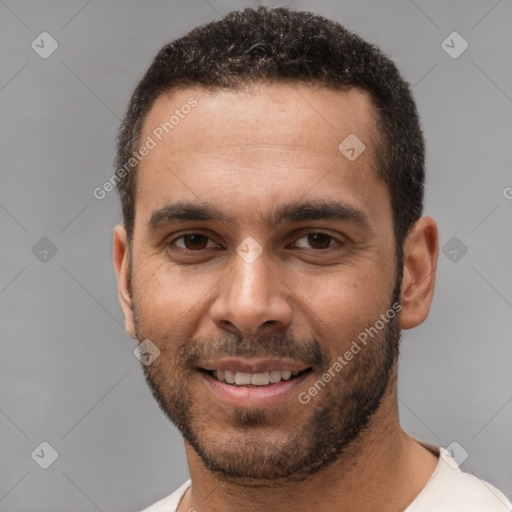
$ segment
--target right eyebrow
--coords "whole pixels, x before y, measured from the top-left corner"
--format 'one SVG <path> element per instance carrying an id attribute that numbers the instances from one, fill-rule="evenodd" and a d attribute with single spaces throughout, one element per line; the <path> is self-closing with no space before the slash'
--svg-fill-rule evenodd
<path id="1" fill-rule="evenodd" d="M 224 220 L 224 216 L 218 208 L 212 205 L 204 204 L 197 205 L 193 203 L 177 202 L 165 206 L 154 211 L 148 223 L 149 230 L 155 230 L 161 226 L 175 220 L 197 220 L 201 221 L 220 220 Z"/>

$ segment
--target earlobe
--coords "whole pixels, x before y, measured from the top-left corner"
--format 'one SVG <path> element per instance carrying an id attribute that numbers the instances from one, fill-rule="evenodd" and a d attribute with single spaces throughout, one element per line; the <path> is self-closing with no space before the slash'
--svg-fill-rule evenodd
<path id="1" fill-rule="evenodd" d="M 420 218 L 411 229 L 404 244 L 404 262 L 401 292 L 401 300 L 402 308 L 400 316 L 400 324 L 402 329 L 410 329 L 422 323 L 428 316 L 434 293 L 436 268 L 439 250 L 438 233 L 437 225 L 431 217 L 426 216 Z"/>
<path id="2" fill-rule="evenodd" d="M 113 259 L 118 285 L 118 295 L 120 303 L 125 319 L 125 328 L 130 337 L 135 338 L 135 329 L 133 317 L 131 291 L 129 269 L 130 269 L 129 260 L 129 243 L 127 239 L 126 231 L 123 225 L 118 225 L 114 228 L 113 241 Z"/>

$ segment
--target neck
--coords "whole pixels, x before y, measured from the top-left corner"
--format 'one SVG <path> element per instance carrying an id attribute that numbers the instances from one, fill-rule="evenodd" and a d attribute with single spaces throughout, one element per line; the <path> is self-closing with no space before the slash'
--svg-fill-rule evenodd
<path id="1" fill-rule="evenodd" d="M 223 480 L 221 476 L 208 470 L 192 447 L 186 443 L 186 450 L 192 485 L 181 501 L 178 511 L 196 510 L 200 512 L 206 509 L 210 512 L 231 511 L 261 511 L 263 505 L 268 512 L 291 512 L 299 509 L 323 512 L 342 509 L 346 512 L 359 512 L 363 510 L 378 510 L 382 512 L 395 512 L 408 506 L 425 486 L 437 464 L 437 458 L 402 430 L 399 423 L 396 393 L 396 368 L 380 407 L 374 416 L 370 427 L 356 439 L 337 461 L 301 482 L 290 482 L 277 487 L 248 487 Z"/>

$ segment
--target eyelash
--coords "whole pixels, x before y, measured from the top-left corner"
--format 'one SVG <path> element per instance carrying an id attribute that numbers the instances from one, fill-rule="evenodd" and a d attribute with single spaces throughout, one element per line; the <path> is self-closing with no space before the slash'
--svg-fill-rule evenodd
<path id="1" fill-rule="evenodd" d="M 193 250 L 185 249 L 173 245 L 176 241 L 182 239 L 187 236 L 196 235 L 200 235 L 206 237 L 210 241 L 214 241 L 209 237 L 203 233 L 195 232 L 187 232 L 169 241 L 167 245 L 169 249 L 173 252 L 180 254 L 191 255 L 195 253 L 200 253 L 208 249 Z M 333 249 L 336 245 L 341 246 L 337 248 L 339 249 L 345 243 L 332 235 L 319 231 L 312 231 L 304 234 L 300 236 L 297 240 L 299 240 L 310 235 L 320 234 L 325 236 L 337 242 L 337 245 L 336 243 L 326 248 L 322 249 L 309 249 L 315 252 L 327 251 Z"/>

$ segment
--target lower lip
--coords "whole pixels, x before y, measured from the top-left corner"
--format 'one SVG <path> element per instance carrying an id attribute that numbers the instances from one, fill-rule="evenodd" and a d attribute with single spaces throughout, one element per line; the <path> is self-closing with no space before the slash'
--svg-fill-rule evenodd
<path id="1" fill-rule="evenodd" d="M 259 387 L 234 386 L 218 380 L 203 371 L 200 371 L 201 377 L 217 399 L 227 405 L 237 407 L 266 406 L 276 404 L 283 401 L 293 395 L 298 395 L 297 388 L 309 375 L 310 371 L 304 373 L 290 380 Z"/>

